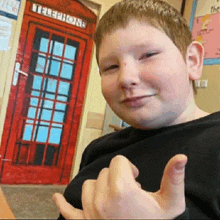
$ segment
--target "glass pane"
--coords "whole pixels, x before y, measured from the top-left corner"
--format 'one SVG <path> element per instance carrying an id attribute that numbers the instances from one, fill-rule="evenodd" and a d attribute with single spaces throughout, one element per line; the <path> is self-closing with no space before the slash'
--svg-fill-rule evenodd
<path id="1" fill-rule="evenodd" d="M 79 43 L 71 40 L 69 39 L 68 38 L 67 43 L 64 55 L 65 58 L 73 60 L 76 60 L 77 52 L 79 45 Z"/>
<path id="2" fill-rule="evenodd" d="M 35 141 L 42 142 L 46 142 L 48 134 L 48 129 L 49 131 L 48 127 L 44 126 L 39 126 L 37 132 L 37 140 Z"/>
<path id="3" fill-rule="evenodd" d="M 50 53 L 55 55 L 58 56 L 62 56 L 63 52 L 64 44 L 64 38 L 56 35 L 53 35 L 52 38 L 51 44 L 51 48 Z"/>
<path id="4" fill-rule="evenodd" d="M 58 60 L 52 59 L 50 69 L 50 73 L 49 74 L 54 76 L 58 76 L 59 75 L 60 65 L 60 61 Z"/>
<path id="5" fill-rule="evenodd" d="M 26 120 L 26 123 L 33 124 L 35 122 L 32 120 Z"/>
<path id="6" fill-rule="evenodd" d="M 57 149 L 53 146 L 48 146 L 46 155 L 45 162 L 44 164 L 47 165 L 53 165 L 53 160 Z"/>
<path id="7" fill-rule="evenodd" d="M 44 52 L 46 53 L 48 48 L 49 40 L 45 38 L 41 38 L 40 43 L 40 47 L 39 51 Z"/>
<path id="8" fill-rule="evenodd" d="M 49 79 L 44 80 L 48 82 L 46 83 L 47 85 L 46 91 L 49 92 L 55 93 L 57 84 L 57 80 Z"/>
<path id="9" fill-rule="evenodd" d="M 58 90 L 58 94 L 63 95 L 68 95 L 69 91 L 70 83 L 60 81 Z"/>
<path id="10" fill-rule="evenodd" d="M 52 127 L 57 128 L 62 128 L 64 126 L 61 124 L 52 123 Z"/>
<path id="11" fill-rule="evenodd" d="M 43 156 L 45 147 L 45 145 L 39 145 L 38 143 L 35 154 L 34 165 L 42 165 Z"/>
<path id="12" fill-rule="evenodd" d="M 65 50 L 65 52 L 64 57 L 68 59 L 75 60 L 76 52 L 76 50 L 77 48 L 73 46 L 67 44 Z"/>
<path id="13" fill-rule="evenodd" d="M 54 102 L 53 101 L 45 100 L 44 99 L 44 103 L 43 108 L 47 108 L 52 109 L 53 108 L 53 104 Z"/>
<path id="14" fill-rule="evenodd" d="M 32 91 L 31 95 L 34 96 L 35 96 L 39 97 L 40 93 L 41 92 L 33 91 Z"/>
<path id="15" fill-rule="evenodd" d="M 36 113 L 36 108 L 32 107 L 29 107 L 28 112 L 28 118 L 33 118 L 34 120 Z"/>
<path id="16" fill-rule="evenodd" d="M 38 76 L 36 76 L 35 74 L 33 83 L 32 87 L 33 89 L 40 90 L 41 89 L 42 77 Z"/>
<path id="17" fill-rule="evenodd" d="M 35 71 L 39 73 L 43 73 L 44 71 L 45 64 L 46 62 L 46 58 L 41 56 L 38 56 L 36 67 Z"/>
<path id="18" fill-rule="evenodd" d="M 31 98 L 30 105 L 33 106 L 37 106 L 38 104 L 38 98 Z"/>
<path id="19" fill-rule="evenodd" d="M 46 93 L 45 98 L 47 98 L 53 100 L 55 99 L 55 95 L 48 93 Z"/>
<path id="20" fill-rule="evenodd" d="M 67 102 L 68 100 L 69 99 L 65 96 L 58 95 L 57 98 L 58 102 L 59 101 Z"/>
<path id="21" fill-rule="evenodd" d="M 39 29 L 38 30 L 37 28 L 35 37 L 34 42 L 33 49 L 44 52 L 47 52 L 48 45 L 49 33 L 47 32 L 45 32 Z"/>
<path id="22" fill-rule="evenodd" d="M 65 112 L 66 104 L 60 103 L 56 103 L 56 105 L 55 109 L 58 110 L 64 110 Z"/>
<path id="23" fill-rule="evenodd" d="M 52 110 L 49 110 L 43 109 L 41 113 L 41 120 L 43 120 L 50 121 L 51 119 L 52 114 Z"/>
<path id="24" fill-rule="evenodd" d="M 49 127 L 49 124 L 51 123 L 41 121 L 40 124 L 40 125 L 44 125 Z"/>
<path id="25" fill-rule="evenodd" d="M 56 128 L 51 128 L 50 136 L 49 141 L 49 143 L 59 144 L 60 142 L 61 135 L 62 129 Z"/>
<path id="26" fill-rule="evenodd" d="M 33 125 L 28 125 L 30 124 L 27 125 L 26 123 L 23 135 L 23 140 L 30 141 L 31 139 L 32 132 L 33 128 Z"/>
<path id="27" fill-rule="evenodd" d="M 75 64 L 69 64 L 64 62 L 62 67 L 61 76 L 63 78 L 70 80 L 72 79 L 73 71 L 73 65 Z"/>
<path id="28" fill-rule="evenodd" d="M 64 117 L 64 113 L 63 112 L 55 111 L 54 113 L 53 120 L 54 122 L 58 122 L 63 123 Z"/>

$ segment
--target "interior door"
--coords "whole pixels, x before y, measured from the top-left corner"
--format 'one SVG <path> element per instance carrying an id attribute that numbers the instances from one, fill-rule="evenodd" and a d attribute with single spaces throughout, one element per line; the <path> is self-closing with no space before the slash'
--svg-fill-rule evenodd
<path id="1" fill-rule="evenodd" d="M 13 86 L 16 90 L 13 112 L 10 130 L 7 141 L 1 180 L 2 183 L 21 183 L 60 184 L 66 161 L 67 147 L 71 133 L 71 129 L 74 115 L 74 109 L 77 101 L 83 57 L 85 50 L 85 41 L 70 34 L 60 31 L 32 22 L 29 26 L 26 39 L 26 45 L 22 54 L 23 58 L 23 62 L 16 62 L 15 69 L 16 72 L 13 81 Z M 8 107 L 8 111 L 12 110 Z"/>

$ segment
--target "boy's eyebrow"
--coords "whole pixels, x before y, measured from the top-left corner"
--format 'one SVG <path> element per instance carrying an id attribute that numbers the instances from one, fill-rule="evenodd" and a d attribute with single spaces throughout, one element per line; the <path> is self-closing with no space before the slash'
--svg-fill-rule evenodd
<path id="1" fill-rule="evenodd" d="M 106 62 L 107 61 L 114 59 L 116 56 L 116 54 L 114 53 L 112 54 L 110 54 L 106 56 L 101 59 L 100 59 L 99 63 L 101 66 L 101 64 Z"/>

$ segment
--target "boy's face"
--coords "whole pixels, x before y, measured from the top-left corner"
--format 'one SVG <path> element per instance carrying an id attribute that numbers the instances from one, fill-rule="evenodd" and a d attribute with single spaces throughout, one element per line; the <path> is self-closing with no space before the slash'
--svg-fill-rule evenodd
<path id="1" fill-rule="evenodd" d="M 167 35 L 161 31 L 145 23 L 141 23 L 133 18 L 126 28 L 120 28 L 113 32 L 105 36 L 100 47 L 99 56 L 99 64 L 101 75 L 102 92 L 108 104 L 117 115 L 125 121 L 134 127 L 144 129 L 161 127 L 184 122 L 187 120 L 180 117 L 193 100 L 193 92 L 192 85 L 190 81 L 190 77 L 187 71 L 187 66 L 180 52 Z"/>

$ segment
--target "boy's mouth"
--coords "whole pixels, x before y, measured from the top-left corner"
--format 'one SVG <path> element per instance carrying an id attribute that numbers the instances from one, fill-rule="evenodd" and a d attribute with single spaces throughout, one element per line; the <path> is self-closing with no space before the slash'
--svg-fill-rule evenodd
<path id="1" fill-rule="evenodd" d="M 121 103 L 127 105 L 125 106 L 137 108 L 142 106 L 145 105 L 146 102 L 153 96 L 155 96 L 155 94 L 151 94 L 153 95 L 147 95 L 135 97 L 129 97 L 121 101 Z"/>

